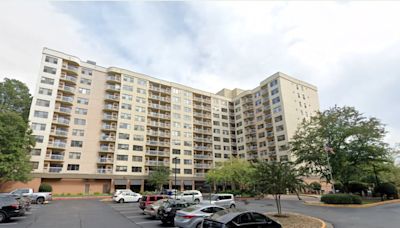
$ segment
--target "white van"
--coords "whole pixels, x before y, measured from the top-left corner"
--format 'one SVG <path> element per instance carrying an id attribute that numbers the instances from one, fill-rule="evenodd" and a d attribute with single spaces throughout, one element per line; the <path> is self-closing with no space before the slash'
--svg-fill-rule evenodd
<path id="1" fill-rule="evenodd" d="M 196 190 L 188 190 L 177 194 L 176 197 L 176 199 L 181 200 L 183 200 L 187 202 L 199 203 L 204 200 L 201 192 Z M 175 196 L 171 196 L 170 198 L 175 199 Z"/>
<path id="2" fill-rule="evenodd" d="M 212 194 L 211 197 L 211 204 L 217 205 L 226 208 L 235 208 L 236 206 L 235 200 L 234 199 L 234 195 L 232 194 Z"/>

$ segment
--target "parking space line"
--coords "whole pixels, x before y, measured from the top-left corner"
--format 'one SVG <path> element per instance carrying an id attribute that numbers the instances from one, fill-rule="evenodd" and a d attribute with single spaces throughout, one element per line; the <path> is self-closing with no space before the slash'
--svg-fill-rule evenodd
<path id="1" fill-rule="evenodd" d="M 28 217 L 26 216 L 18 216 L 20 217 L 13 217 L 16 218 L 23 219 Z"/>
<path id="2" fill-rule="evenodd" d="M 137 218 L 145 216 L 143 215 L 137 215 L 133 216 L 124 216 L 129 219 L 132 218 Z"/>
<path id="3" fill-rule="evenodd" d="M 153 220 L 155 221 L 151 221 L 139 222 L 134 222 L 139 225 L 141 224 L 152 223 L 160 223 L 160 220 Z"/>
<path id="4" fill-rule="evenodd" d="M 19 224 L 17 223 L 13 222 L 15 223 L 0 223 L 0 226 L 4 226 L 13 225 Z"/>

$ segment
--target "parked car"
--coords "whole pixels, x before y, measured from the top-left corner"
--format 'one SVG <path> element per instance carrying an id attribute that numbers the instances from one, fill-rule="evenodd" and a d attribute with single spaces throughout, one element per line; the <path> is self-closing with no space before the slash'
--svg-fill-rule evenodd
<path id="1" fill-rule="evenodd" d="M 38 204 L 42 204 L 47 201 L 51 201 L 52 199 L 52 193 L 50 192 L 40 192 L 34 193 L 32 188 L 19 188 L 9 193 L 5 193 L 5 195 L 10 194 L 8 195 L 13 195 L 20 196 L 29 197 L 32 203 L 33 202 Z"/>
<path id="2" fill-rule="evenodd" d="M 1 195 L 0 198 L 0 223 L 5 221 L 12 217 L 15 217 L 23 215 L 25 212 L 23 208 L 21 206 L 20 202 L 17 201 L 13 196 L 7 195 Z"/>
<path id="3" fill-rule="evenodd" d="M 211 195 L 211 204 L 213 204 L 221 206 L 227 208 L 235 208 L 236 206 L 235 200 L 234 199 L 234 195 L 232 194 L 215 194 Z"/>
<path id="4" fill-rule="evenodd" d="M 168 199 L 162 199 L 146 206 L 143 212 L 146 215 L 148 215 L 154 218 L 158 218 L 158 212 L 157 214 L 159 207 Z"/>
<path id="5" fill-rule="evenodd" d="M 281 224 L 262 214 L 257 212 L 245 210 L 236 209 L 235 207 L 230 209 L 223 210 L 214 214 L 209 218 L 204 218 L 202 225 L 203 228 L 230 228 L 234 227 L 263 228 L 282 228 Z"/>
<path id="6" fill-rule="evenodd" d="M 199 203 L 204 200 L 201 192 L 196 190 L 186 190 L 188 191 L 184 191 L 181 193 L 175 196 L 172 196 L 169 198 L 179 200 L 183 200 L 187 202 L 190 202 Z"/>
<path id="7" fill-rule="evenodd" d="M 220 206 L 208 204 L 196 204 L 198 205 L 193 205 L 189 207 L 182 209 L 176 213 L 174 220 L 174 225 L 178 227 L 187 228 L 200 228 L 203 220 L 204 218 L 208 217 L 217 212 L 225 209 L 226 208 Z"/>
<path id="8" fill-rule="evenodd" d="M 129 202 L 139 202 L 139 201 L 142 197 L 142 195 L 138 193 L 126 191 L 120 191 L 119 194 L 114 194 L 113 197 L 113 201 L 116 202 L 120 203 Z"/>
<path id="9" fill-rule="evenodd" d="M 161 195 L 148 195 L 146 196 L 142 196 L 141 200 L 139 202 L 139 206 L 143 211 L 146 207 L 146 206 L 151 204 L 159 200 L 167 198 L 167 196 Z"/>
<path id="10" fill-rule="evenodd" d="M 163 224 L 174 224 L 174 219 L 176 212 L 184 208 L 186 208 L 192 205 L 192 204 L 182 200 L 177 200 L 169 199 L 163 203 L 159 208 L 158 211 L 158 215 L 161 220 Z"/>
<path id="11" fill-rule="evenodd" d="M 121 194 L 123 192 L 129 192 L 133 193 L 134 192 L 130 189 L 119 189 L 115 190 L 115 191 L 113 195 L 114 196 Z"/>

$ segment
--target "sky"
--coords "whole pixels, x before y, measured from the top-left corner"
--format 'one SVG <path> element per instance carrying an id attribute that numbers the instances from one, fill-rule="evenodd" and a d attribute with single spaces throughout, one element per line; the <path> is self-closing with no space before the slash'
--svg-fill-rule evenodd
<path id="1" fill-rule="evenodd" d="M 368 117 L 373 116 L 378 118 L 385 124 L 388 131 L 387 142 L 392 144 L 400 142 L 400 16 L 400 2 L 367 1 L 321 2 L 314 1 L 298 2 L 263 2 L 259 1 L 233 2 L 229 1 L 219 2 L 75 2 L 38 2 L 0 1 L 0 81 L 5 77 L 18 79 L 26 83 L 33 93 L 38 76 L 42 48 L 46 47 L 77 56 L 82 60 L 92 60 L 105 67 L 116 66 L 215 93 L 223 88 L 233 88 L 252 89 L 267 77 L 279 71 L 318 86 L 321 110 L 337 105 L 354 106 Z"/>

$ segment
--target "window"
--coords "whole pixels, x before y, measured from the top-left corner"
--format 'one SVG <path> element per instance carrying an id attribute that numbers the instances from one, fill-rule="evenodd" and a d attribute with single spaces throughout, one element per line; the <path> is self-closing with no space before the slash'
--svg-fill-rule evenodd
<path id="1" fill-rule="evenodd" d="M 33 156 L 40 156 L 41 154 L 41 149 L 35 149 L 31 150 L 31 153 L 29 153 Z"/>
<path id="2" fill-rule="evenodd" d="M 44 137 L 44 136 L 35 135 L 34 137 L 37 144 L 38 143 L 43 143 Z"/>
<path id="3" fill-rule="evenodd" d="M 173 119 L 180 119 L 181 117 L 181 115 L 177 113 L 173 113 L 172 115 Z"/>
<path id="4" fill-rule="evenodd" d="M 140 85 L 144 85 L 142 86 L 147 85 L 147 81 L 143 79 L 137 79 L 137 83 Z"/>
<path id="5" fill-rule="evenodd" d="M 192 117 L 189 115 L 184 115 L 184 118 L 182 118 L 186 121 L 191 121 Z"/>
<path id="6" fill-rule="evenodd" d="M 50 101 L 48 100 L 38 99 L 37 98 L 36 103 L 37 106 L 48 107 L 50 106 Z"/>
<path id="7" fill-rule="evenodd" d="M 274 118 L 275 122 L 279 122 L 283 120 L 282 116 L 278 116 Z"/>
<path id="8" fill-rule="evenodd" d="M 128 155 L 117 155 L 117 160 L 120 161 L 128 161 Z"/>
<path id="9" fill-rule="evenodd" d="M 121 109 L 131 110 L 132 109 L 132 105 L 130 104 L 122 103 L 121 105 Z"/>
<path id="10" fill-rule="evenodd" d="M 85 75 L 92 76 L 92 70 L 86 68 L 82 68 L 81 71 L 81 73 Z"/>
<path id="11" fill-rule="evenodd" d="M 184 111 L 190 113 L 192 112 L 192 109 L 188 107 L 184 107 Z"/>
<path id="12" fill-rule="evenodd" d="M 79 148 L 83 147 L 83 142 L 82 141 L 72 140 L 71 143 L 71 147 L 81 147 Z"/>
<path id="13" fill-rule="evenodd" d="M 143 151 L 143 146 L 135 145 L 133 145 L 133 151 Z"/>
<path id="14" fill-rule="evenodd" d="M 31 125 L 31 129 L 33 130 L 40 131 L 44 131 L 46 128 L 46 124 L 36 123 L 32 123 Z"/>
<path id="15" fill-rule="evenodd" d="M 273 113 L 278 113 L 282 111 L 282 110 L 280 106 L 277 107 L 273 109 Z"/>
<path id="16" fill-rule="evenodd" d="M 144 126 L 140 125 L 134 125 L 134 130 L 137 131 L 144 131 Z"/>
<path id="17" fill-rule="evenodd" d="M 142 162 L 143 161 L 143 157 L 141 156 L 132 156 L 132 161 L 137 162 Z"/>
<path id="18" fill-rule="evenodd" d="M 222 158 L 222 157 L 221 153 L 215 153 L 215 158 Z"/>
<path id="19" fill-rule="evenodd" d="M 192 160 L 190 159 L 184 159 L 184 164 L 187 165 L 191 165 L 192 164 Z"/>
<path id="20" fill-rule="evenodd" d="M 180 174 L 180 170 L 178 167 L 177 169 L 173 168 L 172 171 L 173 174 Z"/>
<path id="21" fill-rule="evenodd" d="M 131 114 L 127 113 L 121 113 L 120 118 L 122 119 L 131 120 Z"/>
<path id="22" fill-rule="evenodd" d="M 180 97 L 174 96 L 172 98 L 172 102 L 176 103 L 180 103 L 181 102 Z"/>
<path id="23" fill-rule="evenodd" d="M 79 171 L 79 164 L 68 164 L 67 169 L 69 171 Z"/>
<path id="24" fill-rule="evenodd" d="M 125 91 L 133 91 L 133 86 L 125 85 L 123 85 L 122 89 Z"/>
<path id="25" fill-rule="evenodd" d="M 38 169 L 39 162 L 30 162 L 32 166 L 32 169 Z"/>
<path id="26" fill-rule="evenodd" d="M 184 137 L 192 138 L 190 137 L 192 137 L 192 133 L 190 132 L 184 132 Z"/>
<path id="27" fill-rule="evenodd" d="M 172 158 L 172 163 L 175 164 L 180 164 L 180 159 L 178 158 L 174 158 L 173 160 Z"/>
<path id="28" fill-rule="evenodd" d="M 88 99 L 79 97 L 77 99 L 77 103 L 79 104 L 88 105 L 89 101 Z"/>
<path id="29" fill-rule="evenodd" d="M 271 82 L 270 83 L 270 87 L 273 87 L 277 85 L 278 83 L 277 79 L 276 79 Z"/>
<path id="30" fill-rule="evenodd" d="M 75 118 L 74 119 L 74 124 L 77 125 L 86 125 L 86 120 L 85 119 Z"/>
<path id="31" fill-rule="evenodd" d="M 174 139 L 171 141 L 172 145 L 179 146 L 181 145 L 181 141 L 178 139 Z"/>
<path id="32" fill-rule="evenodd" d="M 184 174 L 192 174 L 192 169 L 184 169 Z"/>
<path id="33" fill-rule="evenodd" d="M 261 104 L 261 98 L 259 101 L 258 99 L 255 103 L 256 107 L 257 106 Z"/>
<path id="34" fill-rule="evenodd" d="M 75 114 L 86 115 L 87 115 L 88 111 L 88 109 L 80 108 L 76 107 L 78 108 L 75 108 Z"/>
<path id="35" fill-rule="evenodd" d="M 129 134 L 123 133 L 119 133 L 118 137 L 119 135 L 119 139 L 128 140 L 129 140 L 130 136 Z"/>
<path id="36" fill-rule="evenodd" d="M 134 77 L 126 75 L 123 75 L 123 80 L 127 82 L 133 83 L 134 81 Z"/>
<path id="37" fill-rule="evenodd" d="M 174 130 L 170 133 L 173 133 L 170 135 L 177 137 L 179 137 L 181 135 L 180 132 L 181 131 L 174 131 Z"/>
<path id="38" fill-rule="evenodd" d="M 175 94 L 180 94 L 181 91 L 179 89 L 173 88 L 172 89 L 172 93 Z"/>
<path id="39" fill-rule="evenodd" d="M 221 141 L 221 138 L 219 137 L 214 137 L 214 141 L 219 142 Z"/>
<path id="40" fill-rule="evenodd" d="M 40 87 L 39 90 L 39 94 L 41 94 L 51 96 L 52 94 L 52 90 L 50 89 Z"/>
<path id="41" fill-rule="evenodd" d="M 143 122 L 141 123 L 145 122 L 145 117 L 143 116 L 135 115 L 135 121 L 139 122 Z"/>
<path id="42" fill-rule="evenodd" d="M 56 64 L 58 63 L 58 59 L 53 57 L 47 56 L 45 58 L 45 62 Z"/>
<path id="43" fill-rule="evenodd" d="M 131 129 L 131 125 L 127 123 L 120 123 L 119 126 L 119 128 L 124 129 Z"/>
<path id="44" fill-rule="evenodd" d="M 121 150 L 129 150 L 129 144 L 118 144 L 118 149 Z"/>
<path id="45" fill-rule="evenodd" d="M 176 155 L 180 155 L 181 153 L 182 152 L 178 149 L 173 149 L 172 152 L 172 154 Z"/>
<path id="46" fill-rule="evenodd" d="M 126 94 L 122 94 L 121 96 L 123 100 L 127 100 L 132 101 L 133 100 L 133 96 L 131 95 Z"/>
<path id="47" fill-rule="evenodd" d="M 41 83 L 45 84 L 54 85 L 54 79 L 49 78 L 45 77 L 41 77 Z"/>
<path id="48" fill-rule="evenodd" d="M 219 150 L 221 150 L 221 145 L 214 145 L 214 149 Z"/>
<path id="49" fill-rule="evenodd" d="M 84 130 L 78 129 L 73 129 L 72 131 L 72 135 L 75 136 L 84 136 Z"/>
<path id="50" fill-rule="evenodd" d="M 276 97 L 272 99 L 272 103 L 275 104 L 280 102 L 280 97 L 278 97 L 280 96 Z"/>
<path id="51" fill-rule="evenodd" d="M 145 89 L 137 88 L 137 93 L 142 94 L 146 94 L 146 90 Z"/>
<path id="52" fill-rule="evenodd" d="M 136 141 L 144 141 L 144 136 L 142 135 L 133 135 L 133 140 Z"/>
<path id="53" fill-rule="evenodd" d="M 271 96 L 275 95 L 275 94 L 279 93 L 279 89 L 277 88 L 273 89 L 271 92 Z"/>
<path id="54" fill-rule="evenodd" d="M 193 102 L 189 99 L 184 99 L 184 104 L 187 105 L 191 105 L 192 103 Z"/>
<path id="55" fill-rule="evenodd" d="M 80 159 L 81 157 L 81 153 L 79 152 L 69 152 L 69 159 Z"/>
<path id="56" fill-rule="evenodd" d="M 192 146 L 192 142 L 190 141 L 184 141 L 184 146 L 191 147 Z"/>
<path id="57" fill-rule="evenodd" d="M 146 104 L 146 99 L 145 98 L 137 97 L 136 100 L 137 103 Z"/>
<path id="58" fill-rule="evenodd" d="M 80 81 L 81 84 L 90 85 L 91 85 L 91 81 L 92 83 L 91 79 L 81 78 Z"/>
<path id="59" fill-rule="evenodd" d="M 181 110 L 181 106 L 179 105 L 173 104 L 173 109 L 176 110 Z"/>
<path id="60" fill-rule="evenodd" d="M 119 172 L 127 172 L 127 166 L 116 166 L 116 171 Z"/>
<path id="61" fill-rule="evenodd" d="M 278 142 L 279 141 L 281 141 L 285 140 L 285 135 L 281 135 L 277 137 Z"/>
<path id="62" fill-rule="evenodd" d="M 185 123 L 183 127 L 185 128 L 183 129 L 192 129 L 192 125 L 190 124 Z"/>
<path id="63" fill-rule="evenodd" d="M 145 108 L 140 106 L 136 106 L 135 110 L 137 111 L 135 112 L 141 112 L 142 113 L 146 112 L 146 109 Z"/>
<path id="64" fill-rule="evenodd" d="M 35 111 L 34 113 L 34 117 L 43 118 L 48 118 L 48 112 L 40 111 Z"/>
<path id="65" fill-rule="evenodd" d="M 184 155 L 192 155 L 192 151 L 188 150 L 184 150 Z"/>
<path id="66" fill-rule="evenodd" d="M 136 172 L 140 172 L 138 173 L 142 172 L 142 167 L 138 167 L 132 166 L 131 168 L 132 170 L 131 171 L 135 173 Z"/>
<path id="67" fill-rule="evenodd" d="M 79 87 L 78 91 L 80 92 L 78 93 L 89 95 L 90 93 L 90 89 L 83 88 Z"/>
<path id="68" fill-rule="evenodd" d="M 45 66 L 44 67 L 43 72 L 52 74 L 56 74 L 56 68 Z"/>
<path id="69" fill-rule="evenodd" d="M 278 126 L 277 125 L 276 130 L 277 132 L 282 131 L 284 130 L 284 126 L 282 125 Z"/>

